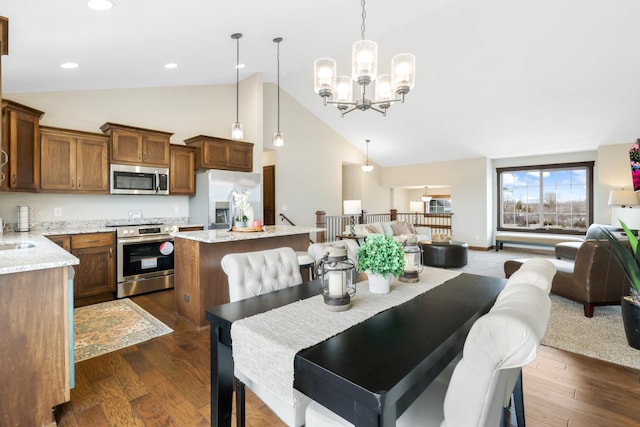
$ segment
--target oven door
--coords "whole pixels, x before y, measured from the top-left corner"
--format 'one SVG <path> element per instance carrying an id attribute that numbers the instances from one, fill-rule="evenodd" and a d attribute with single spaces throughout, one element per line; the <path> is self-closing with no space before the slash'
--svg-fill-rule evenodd
<path id="1" fill-rule="evenodd" d="M 174 257 L 173 238 L 168 236 L 158 236 L 150 237 L 138 237 L 118 239 L 117 244 L 117 283 L 156 276 L 173 274 L 174 270 Z"/>

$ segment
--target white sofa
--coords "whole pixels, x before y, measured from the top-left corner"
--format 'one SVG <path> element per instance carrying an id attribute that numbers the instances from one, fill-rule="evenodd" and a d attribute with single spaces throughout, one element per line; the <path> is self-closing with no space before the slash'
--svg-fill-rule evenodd
<path id="1" fill-rule="evenodd" d="M 354 229 L 356 235 L 361 236 L 366 236 L 372 234 L 382 234 L 393 237 L 398 240 L 402 241 L 407 234 L 415 234 L 418 241 L 423 241 L 432 242 L 432 231 L 430 227 L 416 227 L 403 221 L 391 221 L 379 222 L 364 224 L 355 224 Z M 351 229 L 350 225 L 346 225 L 344 232 L 346 234 L 351 234 Z M 415 231 L 415 233 L 411 233 L 411 229 Z"/>

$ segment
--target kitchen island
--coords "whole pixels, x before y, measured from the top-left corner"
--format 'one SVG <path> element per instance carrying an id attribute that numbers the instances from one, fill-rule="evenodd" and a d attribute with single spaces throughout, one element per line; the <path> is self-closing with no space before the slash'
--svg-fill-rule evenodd
<path id="1" fill-rule="evenodd" d="M 264 226 L 263 231 L 251 232 L 234 232 L 222 230 L 210 230 L 172 233 L 175 249 L 174 260 L 175 264 L 174 289 L 178 315 L 198 327 L 209 326 L 205 313 L 207 308 L 229 302 L 228 281 L 220 263 L 223 256 L 230 253 L 242 253 L 284 247 L 290 247 L 296 251 L 306 251 L 310 243 L 310 233 L 324 230 L 320 228 L 289 226 Z"/>
<path id="2" fill-rule="evenodd" d="M 72 332 L 72 299 L 73 291 L 71 266 L 78 264 L 79 260 L 39 233 L 0 233 L 0 326 L 0 364 L 5 370 L 0 379 L 0 425 L 48 426 L 56 424 L 52 419 L 52 408 L 70 400 L 70 390 L 73 381 Z"/>

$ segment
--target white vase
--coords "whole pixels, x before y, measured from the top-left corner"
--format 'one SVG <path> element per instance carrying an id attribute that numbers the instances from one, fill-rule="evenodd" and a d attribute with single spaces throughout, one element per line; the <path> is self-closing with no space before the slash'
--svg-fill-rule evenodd
<path id="1" fill-rule="evenodd" d="M 369 292 L 377 294 L 386 294 L 390 292 L 391 281 L 392 279 L 392 274 L 385 278 L 384 276 L 367 271 L 368 282 L 369 286 Z"/>

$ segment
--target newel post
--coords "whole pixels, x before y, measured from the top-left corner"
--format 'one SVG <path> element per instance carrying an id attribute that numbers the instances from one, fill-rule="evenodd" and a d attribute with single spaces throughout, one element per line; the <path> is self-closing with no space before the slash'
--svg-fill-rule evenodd
<path id="1" fill-rule="evenodd" d="M 317 211 L 315 212 L 316 216 L 316 227 L 321 228 L 324 230 L 316 232 L 316 237 L 317 243 L 324 243 L 325 241 L 325 233 L 324 229 L 326 229 L 326 212 L 324 211 Z"/>
<path id="2" fill-rule="evenodd" d="M 390 220 L 393 221 L 397 219 L 397 209 L 390 209 Z"/>

